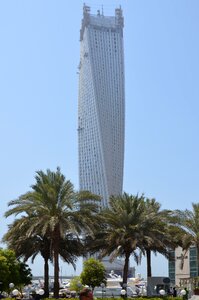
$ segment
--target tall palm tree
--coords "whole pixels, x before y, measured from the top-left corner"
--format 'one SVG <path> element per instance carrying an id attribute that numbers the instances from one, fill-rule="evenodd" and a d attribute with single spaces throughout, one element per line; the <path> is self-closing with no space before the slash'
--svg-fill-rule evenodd
<path id="1" fill-rule="evenodd" d="M 59 297 L 59 256 L 62 242 L 67 240 L 69 244 L 71 248 L 71 240 L 66 237 L 73 237 L 73 240 L 79 241 L 79 237 L 83 232 L 91 230 L 92 226 L 95 222 L 95 216 L 98 211 L 98 207 L 95 202 L 99 197 L 88 192 L 84 192 L 76 193 L 71 182 L 65 179 L 65 178 L 58 167 L 56 173 L 49 170 L 45 172 L 41 171 L 36 172 L 36 183 L 32 187 L 33 190 L 21 196 L 16 200 L 10 201 L 8 205 L 13 207 L 6 212 L 6 217 L 23 213 L 27 215 L 31 215 L 34 221 L 30 230 L 33 234 L 40 233 L 44 237 L 46 236 L 50 240 L 53 257 L 54 267 L 54 296 Z M 74 258 L 72 255 L 70 259 Z M 74 252 L 77 251 L 73 249 Z"/>

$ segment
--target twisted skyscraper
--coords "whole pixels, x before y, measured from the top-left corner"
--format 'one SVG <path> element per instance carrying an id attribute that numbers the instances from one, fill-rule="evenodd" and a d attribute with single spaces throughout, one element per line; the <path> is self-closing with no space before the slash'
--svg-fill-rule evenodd
<path id="1" fill-rule="evenodd" d="M 121 8 L 115 9 L 115 16 L 104 16 L 103 12 L 97 11 L 96 15 L 90 14 L 90 8 L 84 4 L 82 24 L 80 32 L 80 52 L 79 75 L 79 95 L 78 118 L 78 135 L 79 157 L 79 176 L 80 190 L 88 190 L 102 197 L 102 206 L 108 206 L 108 200 L 111 195 L 118 195 L 122 193 L 123 181 L 124 149 L 125 104 L 124 79 L 124 60 L 123 37 L 123 17 Z"/>

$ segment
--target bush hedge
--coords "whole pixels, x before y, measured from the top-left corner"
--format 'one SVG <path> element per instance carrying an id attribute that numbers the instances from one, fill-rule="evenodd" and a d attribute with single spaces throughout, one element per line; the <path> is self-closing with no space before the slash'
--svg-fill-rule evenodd
<path id="1" fill-rule="evenodd" d="M 144 296 L 146 297 L 132 297 L 134 298 L 129 297 L 125 298 L 126 300 L 129 299 L 133 300 L 131 299 L 146 300 L 146 299 L 153 300 L 182 300 L 182 297 L 175 297 L 175 298 L 170 296 L 156 297 L 150 297 Z M 124 300 L 124 298 L 120 297 L 122 298 L 116 297 L 112 297 L 106 298 L 108 297 L 98 298 L 94 297 L 94 300 L 96 299 L 99 300 L 113 300 L 114 298 L 118 300 Z M 80 298 L 60 298 L 58 299 L 67 300 L 76 300 Z M 41 298 L 41 300 L 58 300 L 55 298 Z M 4 298 L 4 300 L 13 300 L 13 298 Z M 17 297 L 16 300 L 19 300 Z M 20 299 L 23 300 L 23 299 L 24 298 Z"/>

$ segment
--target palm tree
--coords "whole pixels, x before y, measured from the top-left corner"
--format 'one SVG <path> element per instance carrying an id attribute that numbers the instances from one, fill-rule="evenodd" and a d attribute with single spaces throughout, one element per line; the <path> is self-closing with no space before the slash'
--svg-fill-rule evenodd
<path id="1" fill-rule="evenodd" d="M 151 252 L 157 253 L 157 248 L 162 249 L 162 253 L 165 249 L 165 245 L 162 242 L 162 236 L 165 232 L 165 225 L 163 221 L 162 223 L 162 214 L 160 214 L 160 204 L 154 199 L 145 199 L 144 206 L 145 204 L 145 227 L 144 234 L 142 234 L 142 238 L 143 238 L 140 242 L 139 248 L 143 254 L 146 254 L 147 268 L 147 277 L 151 277 L 152 275 L 151 262 Z"/>
<path id="2" fill-rule="evenodd" d="M 112 259 L 122 255 L 125 259 L 123 271 L 123 285 L 127 283 L 127 280 L 130 256 L 133 255 L 138 264 L 138 256 L 136 252 L 137 247 L 141 237 L 142 228 L 145 221 L 144 218 L 144 197 L 134 196 L 125 193 L 120 196 L 114 196 L 110 197 L 109 207 L 101 211 L 101 217 L 103 221 L 99 224 L 100 230 L 97 228 L 93 236 L 87 237 L 86 244 L 91 254 L 92 254 L 100 250 L 100 257 L 108 256 Z"/>
<path id="3" fill-rule="evenodd" d="M 147 277 L 152 277 L 151 260 L 151 251 L 155 254 L 159 253 L 163 255 L 167 258 L 169 257 L 170 250 L 173 249 L 180 244 L 184 231 L 178 227 L 174 223 L 173 216 L 173 212 L 170 210 L 160 210 L 161 206 L 159 202 L 154 199 L 150 199 L 146 198 L 145 201 L 145 229 L 142 235 L 143 239 L 138 247 L 141 249 L 142 253 L 146 254 L 147 262 Z"/>
<path id="4" fill-rule="evenodd" d="M 182 230 L 177 227 L 173 223 L 172 212 L 168 210 L 160 211 L 160 204 L 154 199 L 146 199 L 143 195 L 139 196 L 135 196 L 124 193 L 122 196 L 111 196 L 109 204 L 109 208 L 102 210 L 101 215 L 102 220 L 93 237 L 88 235 L 86 238 L 86 245 L 91 254 L 100 251 L 102 258 L 106 255 L 110 256 L 113 259 L 118 256 L 124 256 L 125 260 L 123 272 L 123 284 L 127 284 L 127 280 L 129 261 L 130 256 L 133 255 L 136 262 L 139 263 L 141 258 L 141 254 L 147 255 L 147 270 L 148 276 L 151 276 L 151 252 L 160 253 L 168 257 L 170 248 L 174 248 L 179 242 L 179 237 Z M 171 235 L 171 233 L 177 234 L 175 242 Z"/>
<path id="5" fill-rule="evenodd" d="M 76 253 L 76 248 L 71 249 L 71 236 L 77 243 L 80 239 L 79 236 L 86 231 L 91 231 L 92 226 L 95 222 L 95 216 L 98 211 L 98 207 L 95 202 L 99 197 L 88 192 L 82 192 L 76 193 L 71 182 L 65 179 L 65 178 L 58 167 L 56 173 L 49 170 L 45 172 L 41 171 L 36 172 L 36 183 L 32 187 L 32 191 L 20 196 L 17 200 L 10 201 L 8 205 L 13 207 L 5 213 L 6 217 L 13 215 L 17 215 L 25 212 L 27 216 L 32 215 L 32 224 L 30 231 L 33 235 L 39 232 L 41 236 L 46 237 L 50 240 L 51 248 L 51 252 L 53 256 L 54 268 L 54 296 L 59 297 L 59 256 L 61 253 L 61 244 L 67 241 L 68 245 L 68 249 L 72 250 Z M 72 254 L 69 261 L 72 262 L 76 256 Z"/>

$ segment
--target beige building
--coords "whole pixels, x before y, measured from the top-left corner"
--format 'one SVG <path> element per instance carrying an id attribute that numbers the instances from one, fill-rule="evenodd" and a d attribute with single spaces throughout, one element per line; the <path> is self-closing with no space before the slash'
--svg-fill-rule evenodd
<path id="1" fill-rule="evenodd" d="M 182 282 L 186 282 L 185 278 L 186 279 L 192 278 L 198 276 L 198 271 L 197 254 L 196 247 L 192 246 L 194 247 L 190 247 L 188 251 L 183 251 L 181 247 L 176 248 L 175 251 L 171 251 L 171 256 L 169 260 L 169 277 L 171 281 L 172 285 L 181 286 Z M 187 283 L 188 285 L 188 280 Z"/>

